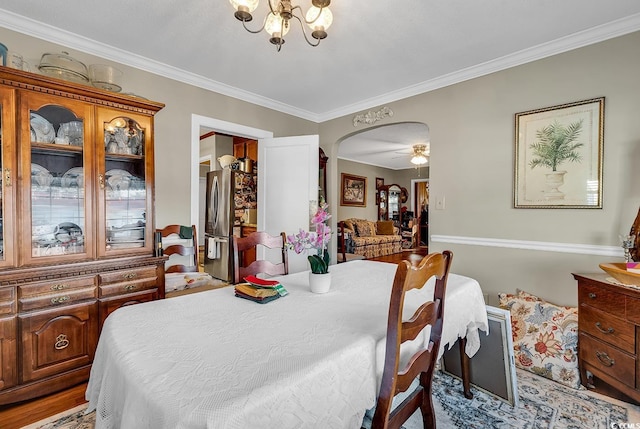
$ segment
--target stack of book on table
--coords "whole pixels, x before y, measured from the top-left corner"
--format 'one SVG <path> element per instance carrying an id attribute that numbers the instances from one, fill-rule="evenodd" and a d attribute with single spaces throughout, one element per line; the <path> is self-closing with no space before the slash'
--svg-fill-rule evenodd
<path id="1" fill-rule="evenodd" d="M 272 301 L 288 294 L 286 290 L 278 281 L 261 279 L 254 276 L 249 276 L 244 279 L 247 283 L 240 283 L 234 286 L 235 296 L 259 303 L 266 303 Z"/>

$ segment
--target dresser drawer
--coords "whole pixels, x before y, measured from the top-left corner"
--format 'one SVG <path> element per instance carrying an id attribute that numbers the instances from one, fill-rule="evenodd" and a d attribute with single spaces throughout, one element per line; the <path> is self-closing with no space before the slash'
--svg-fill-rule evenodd
<path id="1" fill-rule="evenodd" d="M 611 291 L 589 284 L 579 284 L 578 298 L 579 302 L 612 314 L 624 317 L 625 301 L 625 295 Z"/>
<path id="2" fill-rule="evenodd" d="M 100 274 L 100 285 L 105 285 L 115 283 L 137 281 L 143 279 L 151 279 L 155 280 L 157 276 L 156 271 L 156 265 L 151 266 L 112 272 Z"/>
<path id="3" fill-rule="evenodd" d="M 155 276 L 150 278 L 146 278 L 109 284 L 100 286 L 99 297 L 106 297 L 127 294 L 157 288 L 157 279 Z"/>
<path id="4" fill-rule="evenodd" d="M 18 286 L 18 294 L 19 298 L 28 298 L 44 294 L 64 294 L 71 290 L 83 288 L 94 287 L 96 280 L 96 276 L 89 276 L 83 277 L 66 278 L 41 282 L 30 283 Z"/>
<path id="5" fill-rule="evenodd" d="M 51 294 L 44 294 L 21 298 L 19 300 L 19 311 L 21 312 L 54 307 L 57 306 L 73 304 L 83 301 L 97 299 L 97 289 L 94 285 L 82 288 L 70 289 L 62 292 Z"/>
<path id="6" fill-rule="evenodd" d="M 589 306 L 582 304 L 579 308 L 579 330 L 608 343 L 614 345 L 631 354 L 635 354 L 635 325 L 625 320 L 618 318 Z"/>
<path id="7" fill-rule="evenodd" d="M 16 306 L 15 304 L 16 300 L 15 293 L 15 287 L 6 287 L 0 289 L 0 317 L 15 314 L 16 310 Z"/>
<path id="8" fill-rule="evenodd" d="M 580 360 L 588 363 L 611 377 L 632 388 L 635 388 L 635 357 L 624 352 L 611 345 L 581 333 L 579 337 L 579 356 Z"/>
<path id="9" fill-rule="evenodd" d="M 638 299 L 627 296 L 626 299 L 626 315 L 628 320 L 636 324 L 640 324 L 640 299 Z"/>

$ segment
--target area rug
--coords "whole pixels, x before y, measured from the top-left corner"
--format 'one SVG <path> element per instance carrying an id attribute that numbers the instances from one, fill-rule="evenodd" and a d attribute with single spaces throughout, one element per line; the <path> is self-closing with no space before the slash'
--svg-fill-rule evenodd
<path id="1" fill-rule="evenodd" d="M 640 407 L 629 404 L 584 390 L 575 390 L 531 373 L 517 369 L 518 390 L 520 405 L 516 408 L 482 391 L 472 387 L 474 397 L 471 401 L 463 397 L 461 381 L 445 373 L 437 372 L 434 377 L 434 405 L 436 409 L 437 423 L 439 429 L 463 428 L 468 429 L 587 429 L 607 429 L 617 427 L 625 427 L 619 423 L 640 423 Z M 86 404 L 22 429 L 94 429 L 95 412 L 85 415 Z M 418 411 L 404 425 L 404 429 L 422 429 L 422 421 Z"/>
<path id="2" fill-rule="evenodd" d="M 472 387 L 474 397 L 471 401 L 463 397 L 461 381 L 447 374 L 438 372 L 434 377 L 434 403 L 439 429 L 459 428 L 472 429 L 484 429 L 488 428 L 505 429 L 517 428 L 522 429 L 585 429 L 606 429 L 623 426 L 619 423 L 640 423 L 640 407 L 636 406 L 584 390 L 575 390 L 526 371 L 517 369 L 517 375 L 519 406 L 515 408 L 503 401 Z M 422 418 L 417 412 L 403 425 L 407 429 L 422 429 Z"/>

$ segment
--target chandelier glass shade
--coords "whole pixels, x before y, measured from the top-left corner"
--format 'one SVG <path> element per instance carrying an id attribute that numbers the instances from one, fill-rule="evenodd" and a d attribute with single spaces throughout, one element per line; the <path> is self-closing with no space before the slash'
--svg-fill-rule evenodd
<path id="1" fill-rule="evenodd" d="M 276 46 L 279 52 L 285 41 L 284 37 L 289 32 L 291 20 L 296 20 L 300 25 L 305 41 L 311 46 L 318 46 L 321 40 L 327 37 L 327 30 L 333 22 L 333 16 L 329 7 L 331 0 L 311 0 L 312 5 L 304 15 L 301 6 L 292 4 L 291 0 L 267 0 L 269 9 L 260 28 L 254 30 L 247 27 L 247 23 L 253 20 L 253 13 L 259 5 L 259 0 L 229 0 L 235 11 L 234 16 L 243 23 L 243 27 L 250 33 L 256 34 L 264 30 L 269 34 L 269 41 Z M 305 32 L 304 24 L 308 25 L 311 30 L 311 39 Z"/>
<path id="2" fill-rule="evenodd" d="M 413 145 L 413 153 L 410 162 L 416 165 L 423 165 L 428 162 L 428 158 L 427 145 Z"/>
<path id="3" fill-rule="evenodd" d="M 428 160 L 425 155 L 423 155 L 421 154 L 412 156 L 410 163 L 417 165 L 422 165 L 427 163 L 429 161 Z"/>

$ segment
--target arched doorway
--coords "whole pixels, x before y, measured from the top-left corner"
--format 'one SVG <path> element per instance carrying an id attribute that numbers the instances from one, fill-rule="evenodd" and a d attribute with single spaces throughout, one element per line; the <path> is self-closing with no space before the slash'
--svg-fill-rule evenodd
<path id="1" fill-rule="evenodd" d="M 405 204 L 405 210 L 410 211 L 415 218 L 419 217 L 424 206 L 428 214 L 428 194 L 427 190 L 429 174 L 429 158 L 430 142 L 428 125 L 421 122 L 401 122 L 372 127 L 346 135 L 337 141 L 333 152 L 336 156 L 336 169 L 329 173 L 334 176 L 337 194 L 341 193 L 341 173 L 354 174 L 367 177 L 368 198 L 366 208 L 355 209 L 338 205 L 334 211 L 336 221 L 349 217 L 359 217 L 376 220 L 378 215 L 376 196 L 376 182 L 382 178 L 386 184 L 397 183 L 409 190 L 410 195 Z M 426 145 L 427 163 L 419 165 L 412 164 L 411 160 L 415 157 L 415 145 Z M 422 241 L 426 247 L 428 239 L 426 235 L 417 240 L 418 246 Z M 339 194 L 335 201 L 340 202 Z M 358 171 L 347 171 L 354 168 Z"/>

